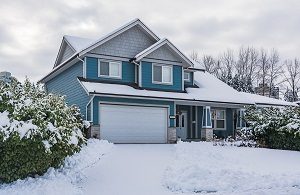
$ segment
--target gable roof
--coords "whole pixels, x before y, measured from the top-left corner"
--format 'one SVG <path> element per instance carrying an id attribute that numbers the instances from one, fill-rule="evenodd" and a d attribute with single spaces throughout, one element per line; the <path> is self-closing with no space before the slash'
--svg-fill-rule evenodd
<path id="1" fill-rule="evenodd" d="M 194 66 L 193 62 L 187 57 L 176 47 L 171 43 L 168 39 L 164 38 L 142 51 L 135 56 L 135 60 L 137 61 L 141 61 L 142 59 L 156 50 L 160 48 L 165 45 L 167 45 L 171 50 L 172 51 L 178 56 L 188 65 L 192 67 Z"/>
<path id="2" fill-rule="evenodd" d="M 110 33 L 106 35 L 95 41 L 93 41 L 89 39 L 81 38 L 73 36 L 64 36 L 63 39 L 58 55 L 59 56 L 61 52 L 63 44 L 67 44 L 74 49 L 75 53 L 63 62 L 59 64 L 56 64 L 57 62 L 58 56 L 57 59 L 56 59 L 54 68 L 48 74 L 38 81 L 39 82 L 46 82 L 48 77 L 58 70 L 67 63 L 71 61 L 77 57 L 79 57 L 85 54 L 89 51 L 101 45 L 115 37 L 120 34 L 137 25 L 141 27 L 145 32 L 151 36 L 154 40 L 159 41 L 160 39 L 157 35 L 152 32 L 142 21 L 137 18 L 124 25 Z"/>
<path id="3" fill-rule="evenodd" d="M 78 37 L 76 36 L 64 35 L 65 40 L 69 43 L 76 52 L 78 52 L 85 48 L 89 45 L 95 41 L 95 40 L 90 39 L 86 38 Z"/>

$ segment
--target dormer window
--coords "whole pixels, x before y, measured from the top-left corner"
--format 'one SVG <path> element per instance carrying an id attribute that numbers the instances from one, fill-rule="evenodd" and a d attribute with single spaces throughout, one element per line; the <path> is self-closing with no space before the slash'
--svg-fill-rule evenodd
<path id="1" fill-rule="evenodd" d="M 173 82 L 173 67 L 169 65 L 154 64 L 152 68 L 152 81 L 153 83 L 162 84 L 172 84 Z"/>
<path id="2" fill-rule="evenodd" d="M 190 82 L 190 73 L 186 72 L 184 72 L 184 81 L 189 82 Z"/>
<path id="3" fill-rule="evenodd" d="M 120 80 L 122 73 L 122 66 L 120 62 L 110 61 L 105 61 L 99 60 L 98 63 L 98 76 L 100 77 L 104 77 L 119 78 Z"/>

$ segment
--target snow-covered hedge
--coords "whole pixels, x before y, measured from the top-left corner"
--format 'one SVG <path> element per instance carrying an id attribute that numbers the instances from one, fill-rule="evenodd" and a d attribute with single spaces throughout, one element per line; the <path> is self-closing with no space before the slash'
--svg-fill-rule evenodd
<path id="1" fill-rule="evenodd" d="M 78 108 L 74 106 L 67 106 L 63 97 L 50 94 L 49 95 L 40 87 L 33 84 L 27 80 L 22 84 L 16 81 L 9 84 L 0 83 L 0 182 L 9 182 L 29 176 L 39 175 L 45 173 L 49 167 L 59 167 L 67 156 L 71 155 L 80 150 L 85 141 L 82 131 L 84 128 L 84 122 L 82 119 Z"/>
<path id="2" fill-rule="evenodd" d="M 274 108 L 275 107 L 267 108 L 262 108 L 258 109 L 254 107 L 249 107 L 246 112 L 245 118 L 248 123 L 252 129 L 253 134 L 258 143 L 262 146 L 271 148 L 282 149 L 296 150 L 300 151 L 300 108 L 298 107 Z"/>

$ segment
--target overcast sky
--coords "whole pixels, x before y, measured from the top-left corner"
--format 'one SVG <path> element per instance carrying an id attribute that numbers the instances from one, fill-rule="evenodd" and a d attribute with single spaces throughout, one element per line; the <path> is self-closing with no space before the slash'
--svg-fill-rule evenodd
<path id="1" fill-rule="evenodd" d="M 160 0 L 87 0 L 73 1 L 59 0 L 46 1 L 40 0 L 1 0 L 0 13 L 0 71 L 4 70 L 9 71 L 20 80 L 27 76 L 35 82 L 52 69 L 63 34 L 73 35 L 96 39 L 108 33 L 135 18 L 139 18 L 155 32 L 161 38 L 166 37 L 188 55 L 194 50 L 201 54 L 210 54 L 215 55 L 229 48 L 236 49 L 243 45 L 268 48 L 277 48 L 282 59 L 300 57 L 300 0 L 191 0 L 172 0 L 168 1 Z"/>

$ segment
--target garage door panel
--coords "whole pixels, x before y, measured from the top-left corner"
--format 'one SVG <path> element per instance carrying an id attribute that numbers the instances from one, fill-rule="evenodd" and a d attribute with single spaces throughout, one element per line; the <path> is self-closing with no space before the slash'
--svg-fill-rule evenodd
<path id="1" fill-rule="evenodd" d="M 116 105 L 110 105 L 100 104 L 100 115 L 101 137 L 115 143 L 166 143 L 167 116 L 167 108 L 149 107 L 132 106 Z"/>

